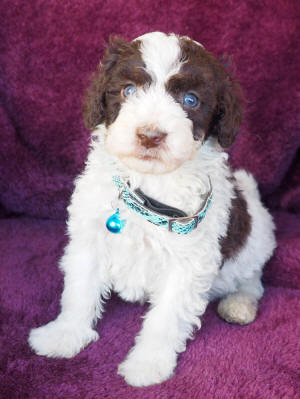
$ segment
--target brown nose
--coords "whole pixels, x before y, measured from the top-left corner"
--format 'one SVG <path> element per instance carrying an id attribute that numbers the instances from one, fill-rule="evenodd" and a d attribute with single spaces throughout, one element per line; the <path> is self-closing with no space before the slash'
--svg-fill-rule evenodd
<path id="1" fill-rule="evenodd" d="M 165 138 L 167 134 L 160 131 L 156 129 L 144 128 L 138 128 L 136 134 L 138 138 L 139 143 L 146 148 L 151 148 L 159 146 L 161 143 L 165 141 Z"/>

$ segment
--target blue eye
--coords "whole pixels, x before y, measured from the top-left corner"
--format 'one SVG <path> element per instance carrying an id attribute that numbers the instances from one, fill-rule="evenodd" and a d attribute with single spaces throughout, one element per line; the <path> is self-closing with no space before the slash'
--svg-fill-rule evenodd
<path id="1" fill-rule="evenodd" d="M 123 94 L 126 98 L 127 97 L 135 93 L 136 91 L 136 87 L 134 85 L 130 84 L 126 86 L 123 90 Z"/>
<path id="2" fill-rule="evenodd" d="M 190 93 L 189 93 L 187 94 L 186 94 L 183 101 L 184 105 L 188 106 L 189 107 L 195 107 L 198 103 L 198 99 L 194 94 Z"/>

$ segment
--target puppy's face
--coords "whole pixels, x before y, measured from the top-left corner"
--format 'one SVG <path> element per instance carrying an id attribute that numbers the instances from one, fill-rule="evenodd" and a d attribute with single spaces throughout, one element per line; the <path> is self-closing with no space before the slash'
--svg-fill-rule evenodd
<path id="1" fill-rule="evenodd" d="M 120 158 L 122 162 L 130 168 L 142 173 L 166 173 L 175 169 L 194 157 L 196 151 L 210 135 L 216 136 L 221 146 L 225 148 L 232 144 L 241 120 L 240 93 L 239 86 L 234 82 L 221 64 L 199 44 L 186 37 L 182 37 L 155 32 L 142 36 L 130 43 L 118 38 L 112 39 L 88 94 L 84 110 L 85 121 L 88 128 L 92 129 L 104 122 L 107 129 L 105 144 L 107 151 Z"/>

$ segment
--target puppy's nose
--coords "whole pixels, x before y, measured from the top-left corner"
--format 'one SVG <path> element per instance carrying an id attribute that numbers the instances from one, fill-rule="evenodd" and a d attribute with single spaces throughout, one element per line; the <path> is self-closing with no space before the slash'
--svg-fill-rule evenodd
<path id="1" fill-rule="evenodd" d="M 167 134 L 162 132 L 157 129 L 146 128 L 144 127 L 142 128 L 138 128 L 136 133 L 139 143 L 146 148 L 151 148 L 159 146 L 161 143 L 165 141 L 165 136 L 166 138 Z"/>

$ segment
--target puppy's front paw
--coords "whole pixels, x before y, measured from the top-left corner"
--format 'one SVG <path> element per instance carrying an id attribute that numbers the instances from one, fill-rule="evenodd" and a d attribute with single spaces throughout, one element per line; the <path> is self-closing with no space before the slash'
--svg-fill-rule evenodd
<path id="1" fill-rule="evenodd" d="M 96 341 L 99 337 L 97 332 L 88 327 L 71 324 L 61 320 L 55 320 L 44 326 L 31 330 L 28 341 L 31 347 L 38 355 L 42 355 L 50 357 L 60 357 L 69 358 L 75 356 L 78 352 L 92 341 Z"/>
<path id="2" fill-rule="evenodd" d="M 176 363 L 176 352 L 171 351 L 161 350 L 146 348 L 144 351 L 140 348 L 134 348 L 129 354 L 125 361 L 118 366 L 118 374 L 124 377 L 128 384 L 134 386 L 147 386 L 163 382 L 172 376 Z"/>

